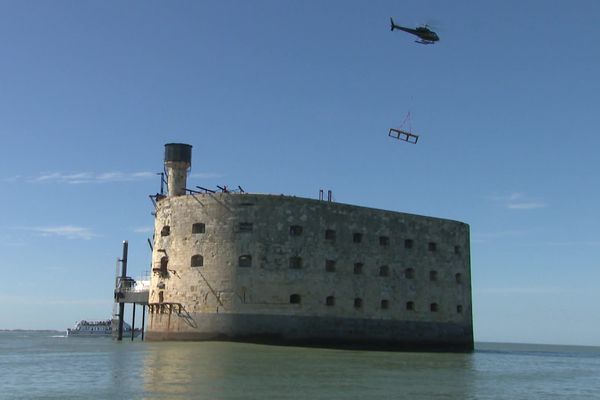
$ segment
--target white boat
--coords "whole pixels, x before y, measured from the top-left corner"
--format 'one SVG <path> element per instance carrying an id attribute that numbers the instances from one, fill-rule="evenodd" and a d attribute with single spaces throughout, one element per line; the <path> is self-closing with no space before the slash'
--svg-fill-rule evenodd
<path id="1" fill-rule="evenodd" d="M 67 337 L 109 337 L 117 333 L 117 321 L 114 321 L 110 320 L 89 321 L 83 320 L 76 322 L 75 327 L 67 329 Z M 131 336 L 131 326 L 125 322 L 123 322 L 123 337 Z M 134 331 L 134 337 L 140 334 L 142 330 L 136 329 Z M 113 327 L 113 322 L 114 324 L 114 330 Z"/>

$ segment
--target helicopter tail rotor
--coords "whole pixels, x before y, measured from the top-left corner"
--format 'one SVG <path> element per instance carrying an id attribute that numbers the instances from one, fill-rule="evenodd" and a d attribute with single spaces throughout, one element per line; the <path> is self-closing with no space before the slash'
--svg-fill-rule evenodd
<path id="1" fill-rule="evenodd" d="M 395 24 L 392 17 L 390 17 L 391 27 L 391 31 L 393 31 L 396 25 Z"/>

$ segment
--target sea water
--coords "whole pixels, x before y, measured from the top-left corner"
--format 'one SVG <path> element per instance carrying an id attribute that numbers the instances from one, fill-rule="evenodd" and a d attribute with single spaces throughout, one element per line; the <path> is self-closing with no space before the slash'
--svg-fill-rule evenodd
<path id="1" fill-rule="evenodd" d="M 39 331 L 0 332 L 0 399 L 345 399 L 600 399 L 600 348 L 588 347 L 477 343 L 475 352 L 467 354 L 357 351 L 273 346 L 220 342 L 148 342 L 124 340 L 120 342 L 107 338 L 65 337 L 61 332 Z"/>

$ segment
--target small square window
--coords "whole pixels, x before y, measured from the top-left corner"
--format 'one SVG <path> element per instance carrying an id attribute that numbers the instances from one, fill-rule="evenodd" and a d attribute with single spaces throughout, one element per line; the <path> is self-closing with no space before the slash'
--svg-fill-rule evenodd
<path id="1" fill-rule="evenodd" d="M 336 231 L 331 229 L 327 229 L 325 232 L 325 238 L 326 240 L 335 241 L 336 237 Z"/>
<path id="2" fill-rule="evenodd" d="M 252 259 L 251 255 L 241 255 L 239 258 L 238 266 L 241 267 L 251 267 L 252 265 Z"/>
<path id="3" fill-rule="evenodd" d="M 329 306 L 334 306 L 335 304 L 335 297 L 333 296 L 328 296 L 326 299 L 326 305 Z"/>
<path id="4" fill-rule="evenodd" d="M 413 247 L 414 241 L 411 239 L 405 239 L 404 243 L 404 247 L 408 249 L 412 249 Z"/>
<path id="5" fill-rule="evenodd" d="M 461 305 L 457 305 L 457 309 L 456 307 L 457 313 L 462 314 L 463 312 L 463 306 Z"/>
<path id="6" fill-rule="evenodd" d="M 194 223 L 192 226 L 192 234 L 198 234 L 205 233 L 205 224 L 203 223 Z"/>
<path id="7" fill-rule="evenodd" d="M 354 233 L 353 236 L 353 242 L 356 243 L 360 243 L 362 242 L 363 234 L 361 233 Z"/>
<path id="8" fill-rule="evenodd" d="M 354 274 L 358 275 L 363 273 L 363 264 L 361 263 L 355 263 L 354 266 Z"/>
<path id="9" fill-rule="evenodd" d="M 406 310 L 410 311 L 414 311 L 415 309 L 415 305 L 413 301 L 410 301 L 406 303 Z"/>
<path id="10" fill-rule="evenodd" d="M 389 266 L 385 265 L 384 265 L 380 267 L 379 272 L 379 276 L 385 277 L 389 276 Z"/>
<path id="11" fill-rule="evenodd" d="M 389 300 L 383 299 L 385 300 L 381 300 L 381 309 L 388 309 L 389 307 Z"/>
<path id="12" fill-rule="evenodd" d="M 289 231 L 291 236 L 298 236 L 302 235 L 303 229 L 303 227 L 298 225 L 293 225 L 291 226 Z"/>
<path id="13" fill-rule="evenodd" d="M 414 279 L 415 275 L 415 272 L 413 268 L 409 268 L 405 269 L 405 278 L 408 279 Z"/>
<path id="14" fill-rule="evenodd" d="M 161 256 L 160 262 L 154 265 L 152 269 L 154 274 L 154 272 L 155 272 L 162 276 L 167 276 L 168 272 L 168 261 L 169 261 L 167 256 L 163 256 L 162 258 Z"/>
<path id="15" fill-rule="evenodd" d="M 326 272 L 335 272 L 336 268 L 336 261 L 334 260 L 326 260 L 325 262 L 325 266 Z"/>
<path id="16" fill-rule="evenodd" d="M 249 222 L 242 222 L 240 223 L 239 224 L 239 232 L 252 232 L 253 230 L 253 223 Z"/>
<path id="17" fill-rule="evenodd" d="M 161 236 L 169 236 L 170 234 L 170 226 L 166 225 L 165 227 L 164 225 L 160 232 Z"/>
<path id="18" fill-rule="evenodd" d="M 461 283 L 463 282 L 462 275 L 461 273 L 456 273 L 455 276 L 456 283 L 462 284 Z"/>
<path id="19" fill-rule="evenodd" d="M 290 297 L 290 304 L 300 304 L 301 302 L 301 296 L 298 294 L 292 294 Z"/>
<path id="20" fill-rule="evenodd" d="M 437 312 L 439 308 L 437 303 L 431 303 L 430 306 L 430 311 L 433 312 Z"/>
<path id="21" fill-rule="evenodd" d="M 437 281 L 438 279 L 438 272 L 434 270 L 431 270 L 429 276 L 430 276 L 430 280 L 433 281 Z"/>
<path id="22" fill-rule="evenodd" d="M 437 244 L 434 242 L 429 242 L 428 245 L 428 250 L 433 252 L 437 250 Z"/>
<path id="23" fill-rule="evenodd" d="M 354 301 L 354 307 L 357 308 L 362 308 L 362 304 L 363 302 L 361 298 L 355 298 Z"/>
<path id="24" fill-rule="evenodd" d="M 191 257 L 191 267 L 202 267 L 203 265 L 203 257 L 202 255 L 196 254 Z"/>
<path id="25" fill-rule="evenodd" d="M 379 242 L 381 246 L 388 246 L 390 241 L 388 236 L 380 236 L 379 238 Z"/>
<path id="26" fill-rule="evenodd" d="M 457 245 L 455 245 L 454 248 L 454 253 L 458 255 L 461 254 L 461 247 Z"/>
<path id="27" fill-rule="evenodd" d="M 300 257 L 295 256 L 289 258 L 289 268 L 294 269 L 301 269 L 302 267 L 302 258 Z"/>

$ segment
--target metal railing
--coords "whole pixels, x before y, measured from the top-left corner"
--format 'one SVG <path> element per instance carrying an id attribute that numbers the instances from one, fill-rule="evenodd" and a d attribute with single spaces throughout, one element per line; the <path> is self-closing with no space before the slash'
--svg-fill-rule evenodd
<path id="1" fill-rule="evenodd" d="M 123 292 L 135 292 L 137 293 L 142 292 L 149 291 L 150 285 L 150 280 L 148 276 L 144 276 L 136 280 L 130 277 L 124 277 L 126 278 L 118 277 L 117 282 L 116 291 Z"/>

